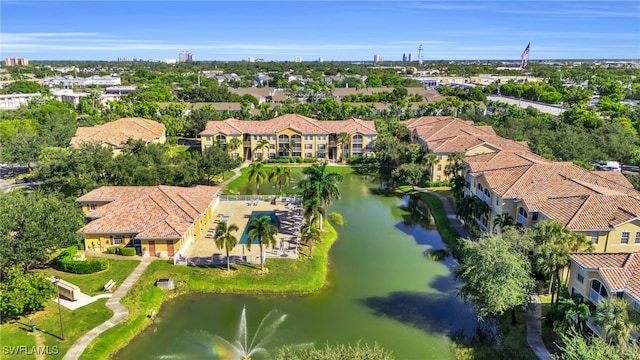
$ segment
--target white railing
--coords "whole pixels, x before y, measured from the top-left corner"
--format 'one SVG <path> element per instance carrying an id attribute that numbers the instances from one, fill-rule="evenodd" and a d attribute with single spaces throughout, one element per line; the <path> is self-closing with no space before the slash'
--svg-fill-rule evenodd
<path id="1" fill-rule="evenodd" d="M 597 303 L 601 300 L 602 296 L 596 291 L 594 289 L 590 289 L 589 299 L 593 301 L 592 302 L 597 305 Z"/>

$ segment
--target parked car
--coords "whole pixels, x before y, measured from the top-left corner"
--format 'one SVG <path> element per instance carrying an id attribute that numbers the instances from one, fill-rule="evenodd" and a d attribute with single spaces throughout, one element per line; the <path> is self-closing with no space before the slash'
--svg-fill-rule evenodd
<path id="1" fill-rule="evenodd" d="M 593 164 L 593 165 L 597 170 L 606 171 L 621 171 L 621 167 L 619 162 L 615 161 L 609 161 L 605 162 L 602 162 Z"/>

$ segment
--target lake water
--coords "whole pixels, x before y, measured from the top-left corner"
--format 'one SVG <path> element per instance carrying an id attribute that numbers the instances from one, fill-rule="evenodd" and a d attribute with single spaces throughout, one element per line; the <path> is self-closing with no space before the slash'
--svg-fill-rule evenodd
<path id="1" fill-rule="evenodd" d="M 334 202 L 329 211 L 342 212 L 346 225 L 337 228 L 339 237 L 330 254 L 330 272 L 327 286 L 319 293 L 303 296 L 261 296 L 196 294 L 180 297 L 164 304 L 154 325 L 137 337 L 117 355 L 117 359 L 224 359 L 224 354 L 215 346 L 214 335 L 233 340 L 238 330 L 242 309 L 246 306 L 248 332 L 252 334 L 266 314 L 275 309 L 288 316 L 274 333 L 270 349 L 285 344 L 314 343 L 319 346 L 339 343 L 376 342 L 392 352 L 397 359 L 452 359 L 449 337 L 461 332 L 471 335 L 476 327 L 475 317 L 468 306 L 456 297 L 457 284 L 452 273 L 455 263 L 451 257 L 442 262 L 427 260 L 423 252 L 431 248 L 445 248 L 439 235 L 430 224 L 428 215 L 422 219 L 401 209 L 407 202 L 403 199 L 370 194 L 375 185 L 356 175 L 348 175 L 340 186 L 342 198 Z"/>

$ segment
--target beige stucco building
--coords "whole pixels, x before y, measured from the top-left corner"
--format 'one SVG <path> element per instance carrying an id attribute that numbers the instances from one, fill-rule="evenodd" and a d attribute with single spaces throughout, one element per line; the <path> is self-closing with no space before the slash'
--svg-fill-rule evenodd
<path id="1" fill-rule="evenodd" d="M 321 121 L 295 114 L 288 114 L 268 120 L 258 121 L 231 119 L 208 122 L 205 130 L 200 133 L 202 151 L 215 144 L 220 144 L 226 146 L 231 156 L 254 160 L 266 158 L 287 157 L 316 158 L 322 160 L 337 160 L 341 157 L 373 156 L 373 144 L 377 135 L 373 121 L 367 121 L 353 118 L 345 120 Z M 349 139 L 341 144 L 338 136 L 341 132 L 349 135 Z"/>
<path id="2" fill-rule="evenodd" d="M 219 188 L 209 186 L 179 187 L 162 186 L 107 186 L 96 189 L 78 198 L 83 212 L 90 222 L 80 230 L 84 234 L 85 251 L 105 251 L 108 247 L 120 245 L 136 248 L 138 254 L 145 256 L 172 257 L 183 252 L 198 237 L 202 237 L 213 221 L 213 213 L 219 202 Z"/>

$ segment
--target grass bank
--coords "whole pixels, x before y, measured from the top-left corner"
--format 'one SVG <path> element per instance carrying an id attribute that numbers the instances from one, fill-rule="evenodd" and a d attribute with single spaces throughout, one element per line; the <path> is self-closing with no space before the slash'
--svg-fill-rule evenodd
<path id="1" fill-rule="evenodd" d="M 80 287 L 81 291 L 86 294 L 92 296 L 105 293 L 103 287 L 109 280 L 114 280 L 118 286 L 126 279 L 140 262 L 139 260 L 124 260 L 106 259 L 109 263 L 109 269 L 107 270 L 92 274 L 73 274 L 60 271 L 50 268 L 45 271 L 51 276 L 57 276 L 66 281 Z"/>
<path id="2" fill-rule="evenodd" d="M 249 168 L 245 166 L 245 168 L 240 169 L 241 175 L 226 185 L 222 192 L 225 194 L 239 194 L 242 186 L 249 182 L 248 176 Z M 291 167 L 291 179 L 303 178 L 302 171 L 304 168 L 309 166 L 312 164 L 264 164 L 267 172 L 277 166 Z M 350 174 L 355 172 L 354 168 L 349 166 L 327 166 L 327 169 L 331 172 L 342 174 Z"/>
<path id="3" fill-rule="evenodd" d="M 85 351 L 80 359 L 101 359 L 108 358 L 127 344 L 136 335 L 152 322 L 148 316 L 154 311 L 158 312 L 162 303 L 171 298 L 192 292 L 259 294 L 300 294 L 311 293 L 319 290 L 325 285 L 328 269 L 328 257 L 331 246 L 337 239 L 337 233 L 329 223 L 324 223 L 325 231 L 322 235 L 322 242 L 314 246 L 313 258 L 308 258 L 308 249 L 304 247 L 298 260 L 284 259 L 266 259 L 266 272 L 261 272 L 258 265 L 238 265 L 234 264 L 230 273 L 226 272 L 226 266 L 216 267 L 195 267 L 177 266 L 165 261 L 156 261 L 150 264 L 140 279 L 121 302 L 129 309 L 129 315 L 125 321 L 99 336 Z M 174 291 L 164 292 L 153 285 L 157 279 L 172 277 L 177 286 Z"/>

